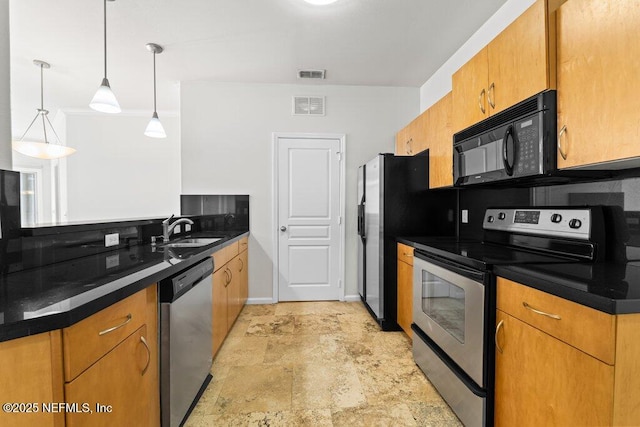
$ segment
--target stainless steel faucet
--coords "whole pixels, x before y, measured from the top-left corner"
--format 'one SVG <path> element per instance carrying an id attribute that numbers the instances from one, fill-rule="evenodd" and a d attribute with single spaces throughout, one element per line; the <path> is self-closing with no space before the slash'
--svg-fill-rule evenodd
<path id="1" fill-rule="evenodd" d="M 183 223 L 194 225 L 193 221 L 187 218 L 181 218 L 176 220 L 175 222 L 171 223 L 170 222 L 174 215 L 172 215 L 166 219 L 162 222 L 163 228 L 163 243 L 167 243 L 176 226 Z"/>

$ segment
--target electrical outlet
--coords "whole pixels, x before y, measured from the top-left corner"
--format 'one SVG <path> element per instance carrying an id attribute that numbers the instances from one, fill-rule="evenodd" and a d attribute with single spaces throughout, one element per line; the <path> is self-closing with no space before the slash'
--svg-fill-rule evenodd
<path id="1" fill-rule="evenodd" d="M 187 232 L 191 231 L 191 224 L 185 224 L 185 232 Z"/>
<path id="2" fill-rule="evenodd" d="M 468 219 L 469 213 L 469 211 L 465 209 L 461 211 L 461 222 L 465 224 L 467 224 L 469 221 L 469 217 Z"/>
<path id="3" fill-rule="evenodd" d="M 179 234 L 181 231 L 181 227 L 182 226 L 179 225 L 175 226 L 174 230 L 174 234 Z"/>
<path id="4" fill-rule="evenodd" d="M 119 243 L 119 234 L 117 233 L 112 233 L 114 234 L 109 234 L 105 235 L 105 247 L 117 246 Z"/>

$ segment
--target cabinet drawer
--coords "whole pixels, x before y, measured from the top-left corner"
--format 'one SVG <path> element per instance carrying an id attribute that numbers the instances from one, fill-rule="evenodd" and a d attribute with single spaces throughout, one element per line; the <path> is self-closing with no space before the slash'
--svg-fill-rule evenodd
<path id="1" fill-rule="evenodd" d="M 614 365 L 615 351 L 615 331 L 616 321 L 615 317 L 599 311 L 517 283 L 503 278 L 497 277 L 497 308 L 598 359 L 610 365 Z"/>
<path id="2" fill-rule="evenodd" d="M 248 237 L 244 237 L 238 241 L 238 253 L 240 253 L 248 249 Z"/>
<path id="3" fill-rule="evenodd" d="M 239 246 L 237 241 L 236 241 L 220 249 L 212 254 L 214 262 L 214 271 L 216 271 L 227 263 L 238 254 L 238 250 Z"/>
<path id="4" fill-rule="evenodd" d="M 404 244 L 398 243 L 397 246 L 397 259 L 405 262 L 410 265 L 413 265 L 413 260 L 414 248 L 410 246 Z"/>
<path id="5" fill-rule="evenodd" d="M 131 334 L 145 324 L 146 291 L 142 290 L 131 296 L 63 330 L 64 374 L 67 382 L 72 380 Z"/>

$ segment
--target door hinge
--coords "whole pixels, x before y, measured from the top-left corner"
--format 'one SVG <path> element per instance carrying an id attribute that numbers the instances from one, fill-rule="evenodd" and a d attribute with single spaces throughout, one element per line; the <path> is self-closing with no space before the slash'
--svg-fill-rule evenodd
<path id="1" fill-rule="evenodd" d="M 336 153 L 339 161 L 341 161 L 342 157 L 342 153 L 340 152 L 338 152 Z"/>
<path id="2" fill-rule="evenodd" d="M 339 289 L 342 288 L 342 280 L 339 280 L 338 283 L 338 287 Z"/>
<path id="3" fill-rule="evenodd" d="M 338 218 L 338 224 L 342 224 L 342 218 L 340 215 Z"/>

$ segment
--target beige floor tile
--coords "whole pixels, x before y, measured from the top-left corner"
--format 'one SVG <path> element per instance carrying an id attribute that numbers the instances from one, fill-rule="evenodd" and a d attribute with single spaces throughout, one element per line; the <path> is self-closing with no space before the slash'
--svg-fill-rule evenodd
<path id="1" fill-rule="evenodd" d="M 302 364 L 294 366 L 292 404 L 293 409 L 345 408 L 362 406 L 367 403 L 358 376 L 355 366 L 350 362 L 337 362 L 330 363 L 324 363 Z"/>
<path id="2" fill-rule="evenodd" d="M 462 424 L 454 414 L 447 404 L 443 401 L 439 402 L 435 401 L 429 402 L 409 402 L 407 404 L 416 421 L 419 426 L 430 427 L 438 427 L 443 426 L 450 427 L 462 427 Z"/>
<path id="3" fill-rule="evenodd" d="M 331 334 L 341 332 L 341 326 L 336 315 L 296 315 L 294 318 L 294 334 L 303 335 L 308 335 Z"/>
<path id="4" fill-rule="evenodd" d="M 252 304 L 248 305 L 245 305 L 240 313 L 240 317 L 248 317 L 250 318 L 254 316 L 274 315 L 276 310 L 277 304 Z"/>
<path id="5" fill-rule="evenodd" d="M 214 361 L 214 365 L 231 366 L 237 366 L 261 364 L 264 358 L 268 342 L 268 338 L 264 337 L 237 337 L 239 338 L 228 337 L 225 341 L 215 357 Z"/>
<path id="6" fill-rule="evenodd" d="M 276 304 L 275 315 L 310 315 L 315 314 L 319 315 L 342 314 L 356 313 L 364 309 L 363 303 L 353 303 L 334 301 L 316 301 L 312 302 L 286 302 Z"/>
<path id="7" fill-rule="evenodd" d="M 293 373 L 291 367 L 279 366 L 239 366 L 230 369 L 215 403 L 211 409 L 210 414 L 265 412 L 291 409 Z"/>
<path id="8" fill-rule="evenodd" d="M 381 360 L 369 359 L 361 359 L 355 364 L 368 404 L 373 405 L 381 405 L 392 402 L 428 402 L 432 401 L 443 402 L 441 397 L 412 360 L 408 359 L 400 359 L 396 360 L 390 359 Z"/>
<path id="9" fill-rule="evenodd" d="M 343 345 L 349 354 L 357 360 L 362 359 L 389 359 L 393 360 L 400 359 L 413 359 L 412 352 L 412 344 L 408 337 L 402 332 L 372 332 L 364 335 L 352 334 L 342 334 L 341 337 Z"/>
<path id="10" fill-rule="evenodd" d="M 244 335 L 247 336 L 259 336 L 266 337 L 276 335 L 289 335 L 293 333 L 294 329 L 294 316 L 289 316 L 263 315 L 265 316 L 256 316 L 252 317 L 249 325 Z"/>
<path id="11" fill-rule="evenodd" d="M 226 339 L 242 337 L 246 336 L 246 332 L 251 322 L 251 317 L 238 317 L 235 322 L 232 328 L 228 333 Z"/>
<path id="12" fill-rule="evenodd" d="M 320 364 L 330 362 L 349 362 L 353 360 L 346 351 L 339 338 L 334 335 L 285 335 L 283 336 L 274 336 L 269 338 L 264 358 L 264 365 L 288 365 L 304 363 L 309 364 Z"/>
<path id="13" fill-rule="evenodd" d="M 213 377 L 208 386 L 201 396 L 197 404 L 192 413 L 198 415 L 202 415 L 211 413 L 210 409 L 215 403 L 221 390 L 230 368 L 227 366 L 214 365 L 211 370 L 211 373 Z"/>
<path id="14" fill-rule="evenodd" d="M 336 411 L 332 413 L 332 419 L 334 427 L 403 427 L 418 426 L 411 412 L 406 404 L 398 403 L 392 405 L 370 406 L 362 408 L 352 408 Z"/>
<path id="15" fill-rule="evenodd" d="M 193 427 L 199 427 L 205 425 L 219 427 L 281 427 L 330 427 L 333 425 L 331 412 L 328 408 L 323 410 L 280 411 L 272 412 L 256 412 L 244 414 L 232 414 L 200 416 L 196 422 L 200 424 L 193 424 Z"/>

